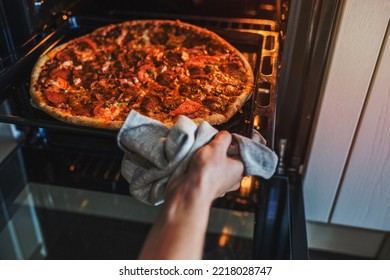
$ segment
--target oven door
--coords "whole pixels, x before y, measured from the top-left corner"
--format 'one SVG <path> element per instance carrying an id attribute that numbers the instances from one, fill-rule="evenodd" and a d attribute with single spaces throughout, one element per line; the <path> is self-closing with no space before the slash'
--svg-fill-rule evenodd
<path id="1" fill-rule="evenodd" d="M 263 181 L 263 185 L 260 189 L 259 194 L 259 201 L 256 219 L 254 242 L 254 259 L 308 259 L 308 250 L 303 199 L 300 176 L 294 173 L 286 175 L 274 175 L 271 179 Z"/>
<path id="2" fill-rule="evenodd" d="M 42 149 L 36 146 L 17 146 L 0 164 L 0 201 L 1 205 L 0 228 L 0 259 L 136 259 L 149 230 L 160 208 L 146 205 L 132 198 L 128 193 L 128 185 L 120 175 L 121 155 L 114 153 L 109 154 L 93 152 L 74 148 L 58 148 Z M 203 259 L 308 259 L 307 250 L 305 224 L 300 183 L 294 177 L 282 176 L 275 176 L 268 181 L 253 179 L 253 184 L 257 189 L 250 201 L 243 193 L 231 193 L 217 200 L 211 210 L 204 251 Z M 245 186 L 240 192 L 245 192 Z"/>

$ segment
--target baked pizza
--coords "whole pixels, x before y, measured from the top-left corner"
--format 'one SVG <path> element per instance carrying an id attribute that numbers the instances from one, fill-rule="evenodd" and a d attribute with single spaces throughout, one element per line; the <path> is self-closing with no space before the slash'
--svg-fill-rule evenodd
<path id="1" fill-rule="evenodd" d="M 251 67 L 243 55 L 229 43 L 213 32 L 206 29 L 179 21 L 163 20 L 135 20 L 102 27 L 88 34 L 71 40 L 53 49 L 40 57 L 33 69 L 30 90 L 33 105 L 59 120 L 72 124 L 111 129 L 119 129 L 132 108 L 144 115 L 160 121 L 170 127 L 180 115 L 185 115 L 197 123 L 206 121 L 213 125 L 221 124 L 227 121 L 241 108 L 252 92 L 254 79 Z"/>

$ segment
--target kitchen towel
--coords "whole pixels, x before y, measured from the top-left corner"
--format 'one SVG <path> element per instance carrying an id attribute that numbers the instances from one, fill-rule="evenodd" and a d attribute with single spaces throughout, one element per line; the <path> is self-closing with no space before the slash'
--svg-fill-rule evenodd
<path id="1" fill-rule="evenodd" d="M 121 169 L 122 174 L 129 183 L 129 189 L 132 196 L 145 203 L 152 205 L 157 205 L 164 202 L 164 193 L 166 185 L 173 179 L 185 172 L 191 158 L 195 151 L 209 142 L 218 131 L 207 122 L 202 122 L 199 126 L 185 116 L 180 116 L 172 128 L 168 128 L 160 122 L 142 115 L 132 109 L 117 136 L 118 145 L 124 152 Z M 250 139 L 234 133 L 232 135 L 234 141 L 228 150 L 228 156 L 239 155 L 243 162 L 245 169 L 245 176 L 253 175 L 269 179 L 275 171 L 277 163 L 277 155 L 265 145 L 265 139 L 254 130 L 254 138 Z"/>

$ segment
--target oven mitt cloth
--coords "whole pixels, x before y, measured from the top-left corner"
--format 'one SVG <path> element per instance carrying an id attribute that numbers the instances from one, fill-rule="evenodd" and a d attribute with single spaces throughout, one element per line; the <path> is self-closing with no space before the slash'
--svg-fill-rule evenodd
<path id="1" fill-rule="evenodd" d="M 117 140 L 119 146 L 124 152 L 121 169 L 122 174 L 129 183 L 130 195 L 147 204 L 156 205 L 163 203 L 165 187 L 170 181 L 185 172 L 192 156 L 198 149 L 208 143 L 219 131 L 206 122 L 202 122 L 199 126 L 185 116 L 180 116 L 171 129 L 159 122 L 132 110 L 118 133 Z M 244 163 L 244 176 L 256 175 L 267 179 L 274 174 L 277 163 L 277 155 L 265 145 L 265 139 L 255 130 L 253 140 L 237 134 L 232 134 L 233 141 L 228 150 L 228 156 L 239 155 Z"/>

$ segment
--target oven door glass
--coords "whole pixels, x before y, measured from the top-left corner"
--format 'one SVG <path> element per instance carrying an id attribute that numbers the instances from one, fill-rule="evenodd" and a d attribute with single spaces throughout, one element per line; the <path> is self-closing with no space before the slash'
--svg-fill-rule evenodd
<path id="1" fill-rule="evenodd" d="M 2 164 L 0 170 L 0 198 L 2 206 L 0 224 L 0 259 L 136 259 L 148 232 L 160 208 L 138 202 L 128 194 L 128 185 L 120 176 L 120 159 L 114 157 L 56 150 L 44 151 L 26 148 L 17 148 Z M 251 258 L 254 214 L 250 212 L 219 207 L 214 207 L 211 212 L 204 257 L 206 259 L 244 259 Z"/>
<path id="2" fill-rule="evenodd" d="M 146 205 L 132 198 L 128 193 L 128 185 L 119 174 L 120 158 L 116 154 L 106 155 L 55 148 L 42 150 L 38 147 L 18 147 L 0 164 L 0 201 L 1 205 L 0 228 L 0 259 L 136 259 L 149 230 L 160 208 Z M 293 257 L 291 223 L 300 216 L 292 217 L 292 202 L 287 179 L 276 177 L 265 184 L 255 179 L 252 187 L 257 188 L 255 193 L 245 187 L 216 201 L 211 211 L 204 250 L 203 259 L 288 259 Z M 305 253 L 306 247 L 301 245 L 295 249 Z"/>

